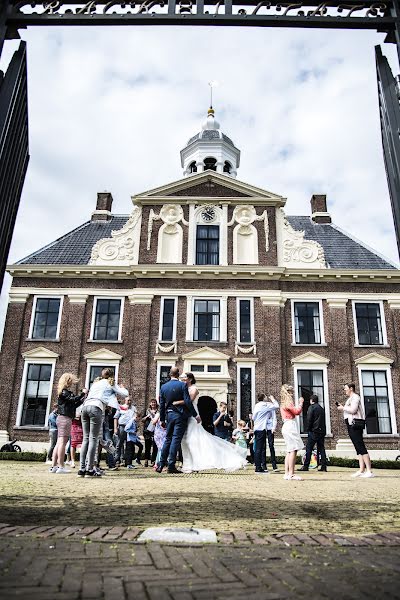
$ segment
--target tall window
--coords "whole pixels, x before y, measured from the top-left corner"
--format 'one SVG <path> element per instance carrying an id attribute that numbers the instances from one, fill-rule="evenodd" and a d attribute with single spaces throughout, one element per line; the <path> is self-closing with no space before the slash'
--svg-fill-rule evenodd
<path id="1" fill-rule="evenodd" d="M 244 343 L 249 343 L 252 341 L 251 326 L 251 300 L 239 300 L 239 342 Z"/>
<path id="2" fill-rule="evenodd" d="M 387 377 L 386 371 L 372 370 L 366 370 L 361 372 L 366 420 L 366 428 L 368 434 L 388 434 L 392 433 L 389 403 Z"/>
<path id="3" fill-rule="evenodd" d="M 318 396 L 319 403 L 323 408 L 325 405 L 324 391 L 323 370 L 306 370 L 300 369 L 297 371 L 298 393 L 298 398 L 303 397 L 304 401 L 302 413 L 300 416 L 300 429 L 301 433 L 306 433 L 306 417 L 308 409 L 310 405 L 310 396 L 314 394 Z"/>
<path id="4" fill-rule="evenodd" d="M 46 427 L 46 413 L 50 394 L 50 383 L 52 371 L 52 364 L 29 364 L 27 371 L 27 376 L 25 390 L 24 402 L 21 421 L 21 426 L 29 426 Z"/>
<path id="5" fill-rule="evenodd" d="M 94 340 L 105 341 L 114 341 L 119 339 L 120 318 L 121 310 L 121 299 L 97 299 L 93 337 Z"/>
<path id="6" fill-rule="evenodd" d="M 197 225 L 196 250 L 196 264 L 203 265 L 219 265 L 219 225 Z"/>
<path id="7" fill-rule="evenodd" d="M 241 367 L 240 370 L 240 419 L 248 421 L 248 416 L 252 411 L 252 369 L 250 368 Z"/>
<path id="8" fill-rule="evenodd" d="M 355 303 L 355 309 L 358 338 L 358 343 L 361 345 L 378 345 L 383 344 L 382 323 L 379 303 Z"/>
<path id="9" fill-rule="evenodd" d="M 61 300 L 58 298 L 36 298 L 35 312 L 31 338 L 34 339 L 44 339 L 53 340 L 57 338 L 57 332 Z"/>
<path id="10" fill-rule="evenodd" d="M 170 376 L 169 374 L 171 369 L 171 365 L 162 365 L 160 366 L 159 377 L 159 387 L 161 388 L 162 385 L 170 380 Z"/>
<path id="11" fill-rule="evenodd" d="M 95 379 L 101 376 L 101 373 L 103 369 L 107 368 L 112 370 L 115 377 L 115 368 L 114 366 L 104 365 L 101 366 L 97 365 L 92 365 L 91 367 L 90 365 L 89 378 L 89 384 L 88 382 L 89 387 L 91 386 Z"/>
<path id="12" fill-rule="evenodd" d="M 321 338 L 320 315 L 319 302 L 294 302 L 294 316 L 295 338 L 295 342 L 301 344 L 321 344 Z"/>
<path id="13" fill-rule="evenodd" d="M 194 332 L 193 339 L 196 341 L 219 341 L 220 337 L 220 304 L 219 300 L 195 300 L 194 307 Z"/>
<path id="14" fill-rule="evenodd" d="M 175 308 L 175 299 L 170 299 L 164 298 L 162 302 L 162 316 L 161 339 L 163 341 L 174 341 L 174 330 Z"/>

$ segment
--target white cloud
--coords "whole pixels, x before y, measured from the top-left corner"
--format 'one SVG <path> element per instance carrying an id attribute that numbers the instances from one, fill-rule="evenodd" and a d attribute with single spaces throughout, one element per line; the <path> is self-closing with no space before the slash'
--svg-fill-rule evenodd
<path id="1" fill-rule="evenodd" d="M 31 28 L 21 34 L 28 44 L 30 143 L 31 158 L 9 259 L 11 263 L 48 243 L 89 218 L 95 204 L 97 191 L 110 190 L 114 197 L 114 213 L 129 213 L 132 194 L 181 178 L 179 151 L 199 128 L 209 103 L 209 80 L 220 82 L 214 93 L 214 105 L 223 129 L 243 152 L 238 178 L 288 197 L 287 214 L 308 214 L 311 193 L 327 193 L 329 206 L 335 222 L 387 256 L 398 259 L 382 155 L 373 46 L 384 39 L 374 32 L 225 28 Z M 8 41 L 2 59 L 3 69 L 17 43 Z M 385 45 L 383 53 L 388 54 L 397 73 L 394 47 Z"/>

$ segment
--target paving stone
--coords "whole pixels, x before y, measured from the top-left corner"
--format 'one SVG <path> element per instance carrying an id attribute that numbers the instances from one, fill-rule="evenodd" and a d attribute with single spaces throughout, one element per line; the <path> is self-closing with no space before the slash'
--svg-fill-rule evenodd
<path id="1" fill-rule="evenodd" d="M 131 528 L 133 529 L 128 529 L 122 534 L 121 539 L 129 541 L 131 541 L 135 539 L 140 535 L 141 531 L 139 528 Z"/>

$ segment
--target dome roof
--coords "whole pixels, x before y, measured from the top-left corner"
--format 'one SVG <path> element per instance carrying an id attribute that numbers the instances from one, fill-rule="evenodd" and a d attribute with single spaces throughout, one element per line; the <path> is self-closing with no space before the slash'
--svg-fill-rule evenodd
<path id="1" fill-rule="evenodd" d="M 188 140 L 187 145 L 188 146 L 192 143 L 198 140 L 203 140 L 207 141 L 216 140 L 223 140 L 228 144 L 235 148 L 233 141 L 227 136 L 220 131 L 220 126 L 219 122 L 215 118 L 214 108 L 209 108 L 207 117 L 202 125 L 202 130 L 194 135 Z"/>

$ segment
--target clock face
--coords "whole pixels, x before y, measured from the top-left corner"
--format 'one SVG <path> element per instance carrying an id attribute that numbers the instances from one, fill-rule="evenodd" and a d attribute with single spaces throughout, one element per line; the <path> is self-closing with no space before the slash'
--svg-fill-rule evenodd
<path id="1" fill-rule="evenodd" d="M 204 208 L 201 214 L 202 218 L 205 222 L 210 222 L 214 220 L 216 216 L 216 214 L 214 208 L 210 206 Z"/>

